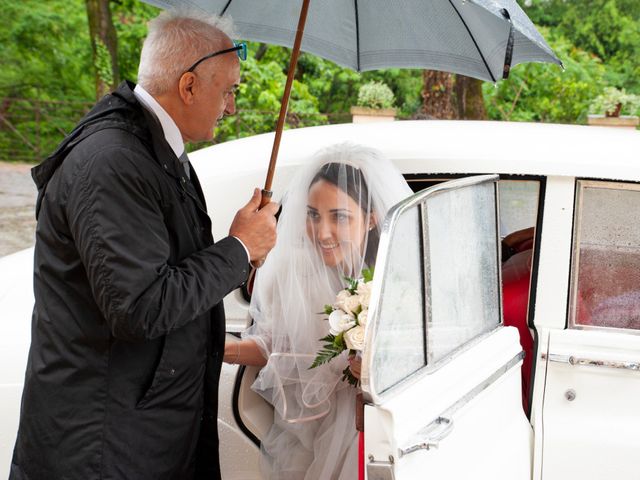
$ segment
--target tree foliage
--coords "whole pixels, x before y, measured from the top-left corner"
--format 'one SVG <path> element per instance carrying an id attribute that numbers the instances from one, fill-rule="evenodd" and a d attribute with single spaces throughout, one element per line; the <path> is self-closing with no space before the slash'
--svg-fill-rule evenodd
<path id="1" fill-rule="evenodd" d="M 58 0 L 43 2 L 36 0 L 26 0 L 19 2 L 4 0 L 2 4 L 3 25 L 0 29 L 0 57 L 2 61 L 0 72 L 0 86 L 3 96 L 18 96 L 30 98 L 49 99 L 78 98 L 93 99 L 93 77 L 90 45 L 85 5 L 81 0 L 66 1 Z"/>
<path id="2" fill-rule="evenodd" d="M 94 66 L 85 0 L 25 0 L 18 2 L 0 0 L 4 22 L 0 30 L 0 113 L 3 119 L 0 125 L 0 159 L 41 161 L 73 127 L 96 99 L 96 73 L 108 81 L 113 73 L 110 54 L 104 45 L 98 45 L 98 58 Z M 122 0 L 110 3 L 118 39 L 118 58 L 121 77 L 134 79 L 142 40 L 146 34 L 146 20 L 156 15 L 159 10 L 133 0 Z"/>
<path id="3" fill-rule="evenodd" d="M 556 0 L 530 0 L 526 11 L 537 25 L 548 27 L 568 40 L 575 46 L 598 57 L 606 66 L 605 78 L 608 84 L 618 87 L 623 87 L 640 93 L 640 2 L 636 0 L 582 0 L 578 1 Z"/>
<path id="4" fill-rule="evenodd" d="M 104 47 L 98 44 L 98 58 L 93 61 L 86 6 L 86 0 L 23 0 L 19 2 L 0 0 L 4 22 L 0 30 L 0 113 L 5 121 L 0 122 L 0 159 L 11 158 L 17 144 L 26 145 L 35 162 L 51 151 L 95 100 L 96 74 L 109 81 L 109 59 Z M 631 94 L 640 95 L 640 0 L 523 0 L 524 8 L 564 63 L 565 72 L 553 65 L 531 64 L 514 66 L 509 80 L 482 86 L 488 116 L 493 119 L 577 123 L 584 122 L 590 104 L 609 86 L 624 89 Z M 370 81 L 383 82 L 393 90 L 399 118 L 413 118 L 422 108 L 423 70 L 395 69 L 358 73 L 309 54 L 300 55 L 287 120 L 287 128 L 350 121 L 349 108 L 356 104 L 359 88 Z M 274 130 L 291 51 L 281 47 L 250 43 L 250 57 L 242 65 L 242 83 L 237 101 L 239 114 L 222 122 L 216 137 L 220 141 Z M 120 78 L 135 80 L 141 46 L 147 30 L 146 22 L 160 11 L 138 0 L 111 0 L 109 4 L 117 37 L 117 60 Z M 37 107 L 48 102 L 61 102 L 47 104 L 49 110 Z"/>
<path id="5" fill-rule="evenodd" d="M 564 71 L 556 65 L 531 63 L 519 65 L 513 68 L 508 80 L 504 80 L 495 85 L 487 83 L 483 86 L 489 117 L 498 120 L 555 122 L 556 123 L 584 123 L 591 102 L 602 90 L 606 84 L 605 75 L 606 71 L 601 61 L 595 56 L 577 48 L 564 37 L 544 27 L 541 32 L 564 63 Z"/>

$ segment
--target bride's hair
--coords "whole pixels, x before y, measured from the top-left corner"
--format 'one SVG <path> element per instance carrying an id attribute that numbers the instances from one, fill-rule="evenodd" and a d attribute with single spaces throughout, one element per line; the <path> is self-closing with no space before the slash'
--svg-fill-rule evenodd
<path id="1" fill-rule="evenodd" d="M 309 189 L 318 182 L 322 180 L 333 185 L 345 193 L 357 203 L 363 211 L 365 218 L 369 218 L 373 213 L 373 206 L 370 201 L 369 190 L 364 174 L 361 170 L 347 163 L 335 162 L 330 162 L 321 166 L 311 181 Z M 379 229 L 375 228 L 370 231 L 364 254 L 364 258 L 365 262 L 368 266 L 373 267 L 378 249 L 379 241 Z"/>

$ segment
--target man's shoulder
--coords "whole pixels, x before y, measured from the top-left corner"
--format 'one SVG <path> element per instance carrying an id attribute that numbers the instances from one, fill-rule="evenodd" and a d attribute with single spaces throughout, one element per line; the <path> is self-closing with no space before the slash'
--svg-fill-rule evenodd
<path id="1" fill-rule="evenodd" d="M 86 151 L 97 153 L 101 151 L 114 151 L 122 150 L 135 152 L 139 154 L 143 154 L 152 155 L 152 149 L 151 142 L 145 138 L 140 136 L 125 124 L 113 124 L 97 130 L 88 135 L 77 144 L 71 153 L 80 152 L 87 153 Z"/>
<path id="2" fill-rule="evenodd" d="M 123 185 L 135 186 L 155 192 L 161 191 L 163 183 L 163 173 L 150 147 L 129 131 L 119 128 L 105 128 L 86 137 L 71 150 L 60 167 L 59 184 L 57 188 L 65 189 L 64 185 L 75 188 L 83 184 L 85 189 L 91 190 L 102 187 L 112 189 L 122 188 Z"/>
<path id="3" fill-rule="evenodd" d="M 65 168 L 74 168 L 83 164 L 93 164 L 98 162 L 102 165 L 109 164 L 122 167 L 145 160 L 154 161 L 153 152 L 151 146 L 134 133 L 122 127 L 110 126 L 99 130 L 87 136 L 72 149 L 64 163 Z"/>

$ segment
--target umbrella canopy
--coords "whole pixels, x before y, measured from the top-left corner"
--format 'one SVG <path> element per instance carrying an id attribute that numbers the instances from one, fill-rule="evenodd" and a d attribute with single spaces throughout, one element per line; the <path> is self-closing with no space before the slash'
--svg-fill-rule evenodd
<path id="1" fill-rule="evenodd" d="M 561 63 L 515 0 L 351 0 L 218 0 L 143 0 L 148 3 L 165 8 L 186 7 L 233 18 L 239 38 L 292 47 L 292 55 L 274 138 L 274 142 L 262 196 L 261 207 L 270 202 L 271 188 L 295 70 L 300 49 L 358 71 L 395 67 L 402 68 L 423 68 L 457 73 L 494 82 L 500 78 L 507 78 L 512 65 L 530 61 Z"/>
<path id="2" fill-rule="evenodd" d="M 507 76 L 511 66 L 525 62 L 542 62 L 561 63 L 530 20 L 514 0 L 311 0 L 300 49 L 358 71 L 395 67 L 402 68 L 423 68 L 458 73 L 493 82 Z M 232 18 L 239 38 L 289 47 L 293 46 L 302 0 L 144 0 L 162 8 L 189 7 Z"/>

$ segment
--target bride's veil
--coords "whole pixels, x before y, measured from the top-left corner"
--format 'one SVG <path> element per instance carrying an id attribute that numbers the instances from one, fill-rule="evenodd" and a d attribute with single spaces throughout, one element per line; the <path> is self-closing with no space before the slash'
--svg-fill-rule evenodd
<path id="1" fill-rule="evenodd" d="M 277 244 L 257 273 L 250 309 L 254 323 L 242 337 L 255 340 L 269 361 L 251 387 L 271 403 L 283 421 L 293 424 L 311 421 L 327 414 L 331 408 L 333 394 L 337 389 L 354 388 L 341 381 L 343 369 L 347 366 L 346 354 L 314 369 L 309 368 L 321 345 L 320 339 L 330 332 L 323 306 L 335 303 L 337 293 L 346 286 L 345 277 L 359 277 L 363 269 L 373 267 L 383 220 L 390 207 L 410 194 L 410 189 L 393 164 L 373 149 L 350 144 L 340 144 L 321 151 L 296 174 L 283 198 L 283 208 L 279 219 Z M 325 198 L 338 198 L 333 188 L 316 188 L 319 194 L 315 205 L 311 205 L 311 188 L 321 182 L 332 185 L 348 195 L 342 195 L 342 204 L 332 206 L 332 212 L 322 212 Z M 354 206 L 361 208 L 362 228 L 354 228 Z M 335 238 L 321 231 L 328 228 L 338 232 L 340 246 L 332 249 Z M 314 237 L 327 249 L 320 248 Z"/>

